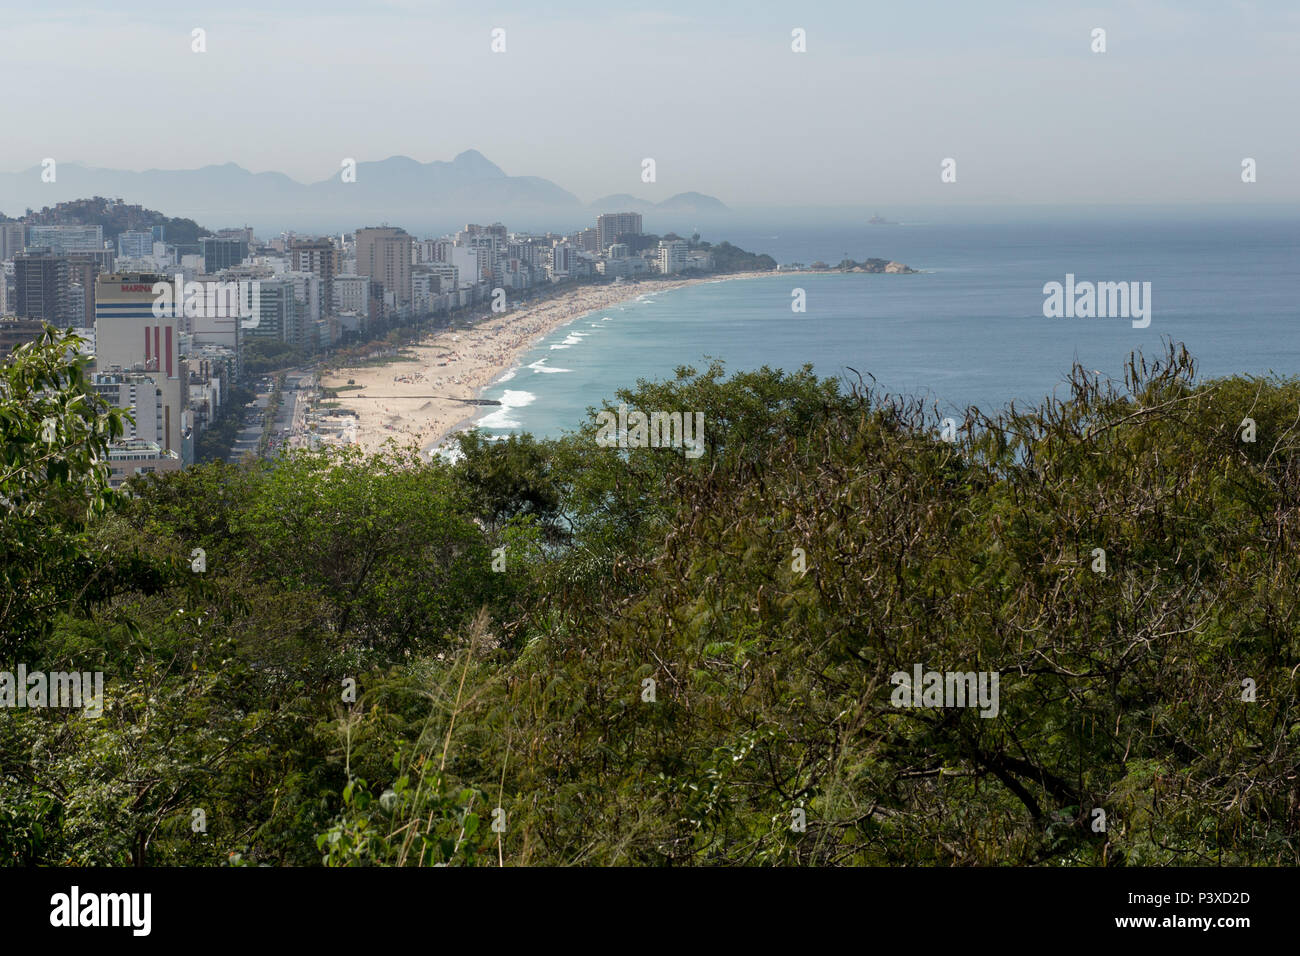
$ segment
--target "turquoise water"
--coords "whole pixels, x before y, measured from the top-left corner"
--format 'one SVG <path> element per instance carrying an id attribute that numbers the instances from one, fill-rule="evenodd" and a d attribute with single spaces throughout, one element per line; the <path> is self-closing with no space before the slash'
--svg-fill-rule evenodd
<path id="1" fill-rule="evenodd" d="M 579 424 L 587 408 L 640 378 L 665 378 L 682 364 L 704 367 L 709 356 L 723 359 L 731 371 L 769 366 L 793 369 L 808 361 L 823 376 L 851 376 L 850 368 L 873 375 L 887 391 L 925 397 L 947 412 L 972 403 L 988 410 L 1011 401 L 1037 401 L 1057 387 L 1074 360 L 1118 378 L 1130 350 L 1159 355 L 1166 340 L 1186 342 L 1205 376 L 1238 373 L 1300 375 L 1300 222 L 1239 223 L 1229 222 L 864 227 L 849 233 L 764 231 L 732 238 L 738 246 L 770 253 L 781 262 L 884 256 L 925 271 L 920 275 L 802 274 L 717 282 L 657 293 L 582 317 L 544 338 L 515 368 L 482 394 L 504 403 L 478 423 L 490 435 L 521 431 L 554 436 Z M 1063 281 L 1069 272 L 1082 282 L 1151 282 L 1151 326 L 1136 330 L 1127 318 L 1045 318 L 1043 285 Z M 798 286 L 806 291 L 807 312 L 791 312 L 791 291 Z"/>

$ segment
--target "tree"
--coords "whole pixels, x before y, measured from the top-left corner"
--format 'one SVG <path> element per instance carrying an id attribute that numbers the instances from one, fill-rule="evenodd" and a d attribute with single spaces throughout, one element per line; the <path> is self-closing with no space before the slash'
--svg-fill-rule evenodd
<path id="1" fill-rule="evenodd" d="M 47 327 L 38 340 L 19 346 L 0 367 L 0 598 L 0 653 L 8 656 L 47 627 L 52 613 L 86 598 L 86 578 L 93 574 L 97 558 L 87 550 L 85 533 L 88 520 L 102 511 L 114 497 L 109 488 L 108 445 L 122 434 L 123 413 L 107 405 L 88 385 L 85 360 L 75 351 L 83 340 Z"/>

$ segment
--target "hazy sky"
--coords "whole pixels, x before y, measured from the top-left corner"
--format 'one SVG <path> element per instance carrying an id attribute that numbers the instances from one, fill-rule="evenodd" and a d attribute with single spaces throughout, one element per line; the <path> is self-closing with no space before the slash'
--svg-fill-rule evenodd
<path id="1" fill-rule="evenodd" d="M 336 174 L 342 157 L 373 160 L 400 153 L 427 162 L 475 147 L 510 174 L 547 177 L 586 201 L 615 191 L 659 199 L 687 190 L 706 192 L 732 205 L 966 202 L 1300 201 L 1300 2 L 1008 2 L 1004 0 L 772 3 L 761 0 L 664 0 L 636 11 L 619 2 L 472 3 L 429 0 L 138 2 L 65 3 L 55 12 L 2 0 L 0 26 L 8 85 L 0 103 L 0 169 L 27 169 L 46 157 L 114 168 L 185 168 L 232 161 L 254 171 L 279 170 L 308 183 Z M 1242 158 L 1258 161 L 1258 183 L 1241 183 Z M 940 162 L 957 159 L 957 183 L 940 183 Z M 640 182 L 643 157 L 657 160 L 657 183 Z M 490 52 L 491 29 L 506 29 L 506 53 Z M 1106 29 L 1107 53 L 1091 53 L 1091 30 Z M 791 52 L 791 29 L 806 29 L 807 53 Z M 207 53 L 190 52 L 194 27 L 207 31 Z"/>

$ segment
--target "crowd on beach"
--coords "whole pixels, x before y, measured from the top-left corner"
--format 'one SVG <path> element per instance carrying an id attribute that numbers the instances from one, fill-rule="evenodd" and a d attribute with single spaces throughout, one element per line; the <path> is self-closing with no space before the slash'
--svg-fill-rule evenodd
<path id="1" fill-rule="evenodd" d="M 498 314 L 490 314 L 474 324 L 453 332 L 445 330 L 433 333 L 423 342 L 411 349 L 418 366 L 391 376 L 391 386 L 412 388 L 411 398 L 397 398 L 380 409 L 365 401 L 350 405 L 346 391 L 336 399 L 358 412 L 354 442 L 373 451 L 396 433 L 429 448 L 465 422 L 465 407 L 450 399 L 469 399 L 517 363 L 519 358 L 541 337 L 579 318 L 653 291 L 657 293 L 704 280 L 688 280 L 657 284 L 651 289 L 630 285 L 579 288 L 568 294 Z M 373 379 L 362 387 L 388 386 L 378 369 L 349 369 L 345 372 L 360 384 L 365 377 Z M 449 392 L 444 396 L 429 397 L 430 387 Z"/>

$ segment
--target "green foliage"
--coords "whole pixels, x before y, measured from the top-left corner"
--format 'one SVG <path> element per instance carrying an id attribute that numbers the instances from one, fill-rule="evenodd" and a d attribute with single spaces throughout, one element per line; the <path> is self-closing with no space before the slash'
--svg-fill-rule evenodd
<path id="1" fill-rule="evenodd" d="M 310 360 L 311 353 L 307 350 L 296 348 L 289 344 L 276 339 L 254 338 L 246 341 L 243 347 L 241 359 L 243 372 L 247 375 L 253 376 L 280 371 L 299 366 Z"/>
<path id="2" fill-rule="evenodd" d="M 249 466 L 206 465 L 133 483 L 133 497 L 109 501 L 86 456 L 51 472 L 32 430 L 53 407 L 68 434 L 93 442 L 113 426 L 74 400 L 80 387 L 55 350 L 5 380 L 6 497 L 26 504 L 8 512 L 6 596 L 33 656 L 47 667 L 105 672 L 105 716 L 27 709 L 0 718 L 0 860 L 13 863 L 430 865 L 1291 864 L 1300 862 L 1296 692 L 1300 383 L 1270 379 L 1199 381 L 1185 352 L 1133 363 L 1118 386 L 1075 369 L 1065 398 L 989 416 L 971 408 L 952 442 L 922 406 L 816 378 L 811 369 L 726 374 L 718 363 L 624 391 L 606 406 L 705 414 L 704 450 L 597 447 L 597 408 L 577 432 L 557 441 L 463 439 L 457 463 L 423 462 L 414 451 L 297 453 Z M 922 668 L 999 673 L 999 712 L 893 706 L 894 674 Z M 30 579 L 41 600 L 15 604 L 12 588 Z M 206 811 L 206 834 L 190 827 L 195 808 Z M 1107 830 L 1093 832 L 1092 810 L 1106 811 Z"/>
<path id="3" fill-rule="evenodd" d="M 216 419 L 202 432 L 196 444 L 195 453 L 196 460 L 200 463 L 222 460 L 229 454 L 238 436 L 241 426 L 245 405 L 254 400 L 254 393 L 242 386 L 233 386 L 229 391 Z"/>
<path id="4" fill-rule="evenodd" d="M 86 577 L 94 573 L 95 557 L 86 550 L 84 532 L 87 521 L 113 499 L 108 487 L 107 451 L 109 442 L 122 434 L 122 413 L 106 405 L 89 386 L 83 361 L 73 357 L 81 339 L 47 327 L 39 339 L 16 348 L 0 370 L 0 650 L 7 657 L 22 648 L 28 639 L 45 631 L 54 612 L 84 597 Z"/>
<path id="5" fill-rule="evenodd" d="M 155 226 L 164 226 L 166 242 L 188 248 L 197 248 L 198 239 L 211 233 L 190 219 L 168 217 L 161 212 L 100 197 L 61 202 L 52 207 L 44 207 L 38 212 L 29 211 L 23 219 L 28 225 L 101 225 L 106 239 L 113 239 L 125 231 L 146 231 Z"/>
<path id="6" fill-rule="evenodd" d="M 708 242 L 692 242 L 690 246 L 711 252 L 714 260 L 714 270 L 719 273 L 762 271 L 770 271 L 778 268 L 775 259 L 769 255 L 752 253 L 735 246 L 725 240 L 715 245 Z"/>
<path id="7" fill-rule="evenodd" d="M 470 505 L 476 518 L 491 529 L 496 529 L 512 518 L 533 518 L 541 524 L 550 540 L 560 540 L 566 535 L 560 511 L 560 489 L 547 451 L 531 435 L 511 436 L 501 442 L 490 440 L 475 430 L 458 435 L 459 450 L 462 457 L 456 470 L 458 480 L 467 484 Z"/>

